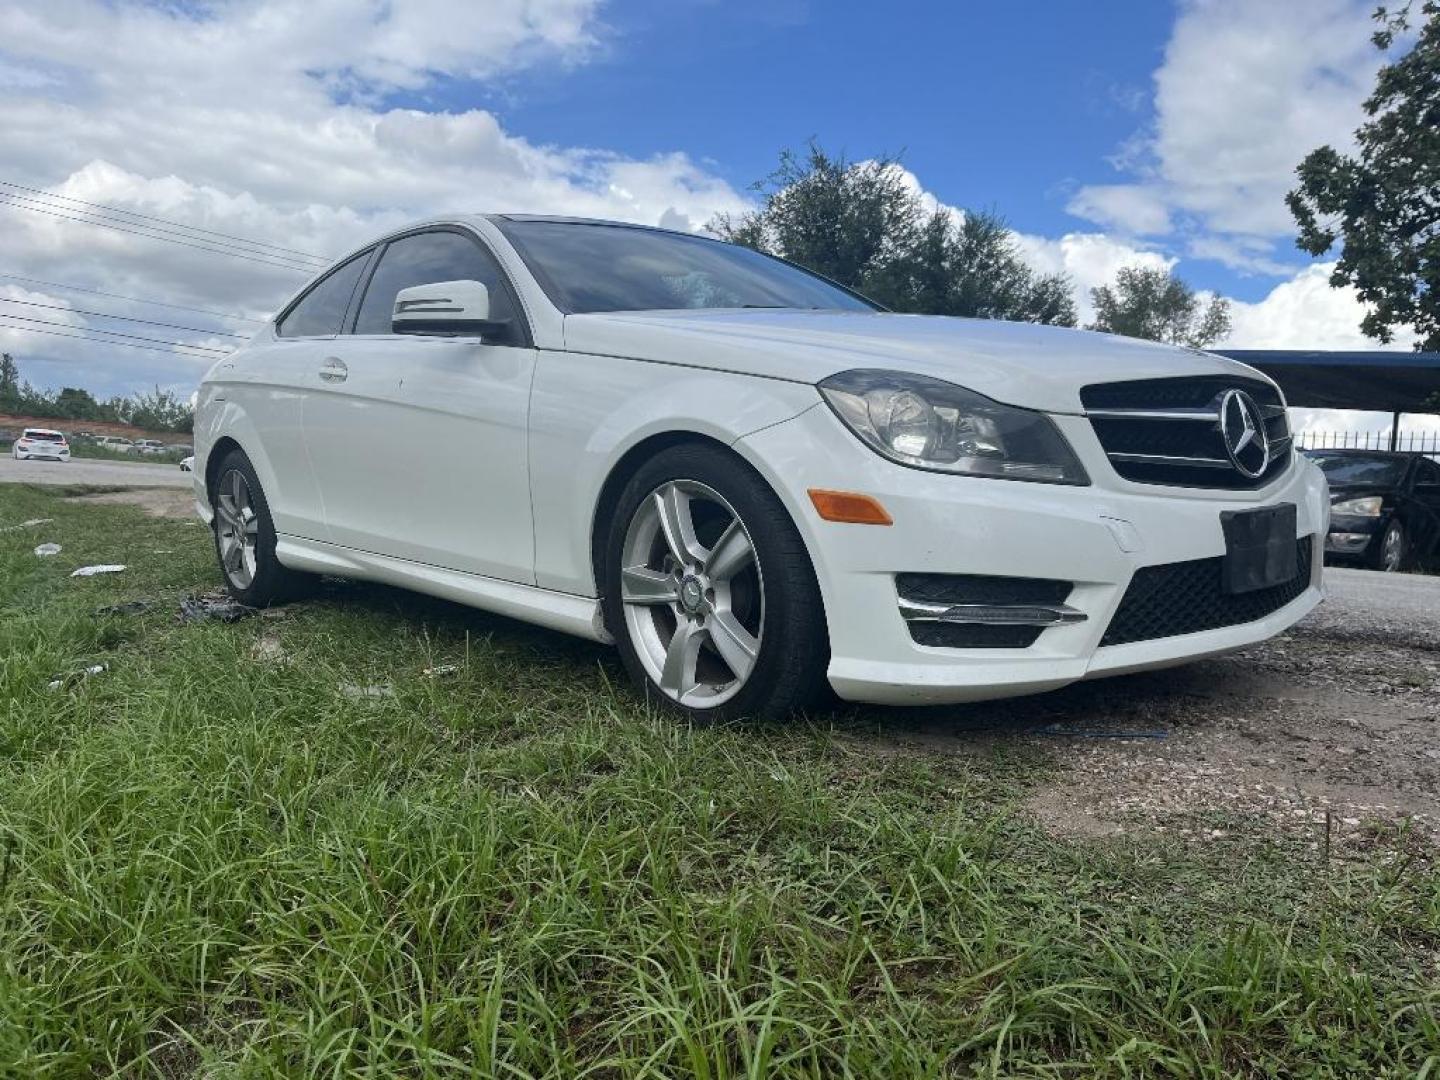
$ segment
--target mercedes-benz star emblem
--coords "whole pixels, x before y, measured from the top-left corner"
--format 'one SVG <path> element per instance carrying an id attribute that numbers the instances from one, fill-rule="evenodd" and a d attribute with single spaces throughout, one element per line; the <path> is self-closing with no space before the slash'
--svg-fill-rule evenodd
<path id="1" fill-rule="evenodd" d="M 1260 477 L 1265 471 L 1271 460 L 1270 444 L 1260 407 L 1249 394 L 1242 390 L 1230 389 L 1224 395 L 1219 406 L 1220 430 L 1230 461 L 1239 472 L 1251 480 Z"/>

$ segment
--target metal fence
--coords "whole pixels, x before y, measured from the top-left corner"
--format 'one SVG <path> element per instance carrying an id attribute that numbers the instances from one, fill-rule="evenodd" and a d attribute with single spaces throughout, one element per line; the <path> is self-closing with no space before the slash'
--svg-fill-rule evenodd
<path id="1" fill-rule="evenodd" d="M 1297 445 L 1302 449 L 1358 449 L 1391 450 L 1391 430 L 1375 432 L 1335 431 L 1323 432 L 1311 431 L 1296 434 Z M 1393 449 L 1431 454 L 1440 453 L 1440 431 L 1400 431 Z"/>

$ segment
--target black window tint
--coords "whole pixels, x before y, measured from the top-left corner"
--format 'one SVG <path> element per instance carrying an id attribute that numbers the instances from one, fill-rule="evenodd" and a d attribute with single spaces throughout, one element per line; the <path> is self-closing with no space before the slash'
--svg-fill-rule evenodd
<path id="1" fill-rule="evenodd" d="M 1419 471 L 1417 475 L 1417 483 L 1429 485 L 1440 485 L 1440 466 L 1428 459 L 1421 459 L 1419 466 Z"/>
<path id="2" fill-rule="evenodd" d="M 386 247 L 366 289 L 354 331 L 358 334 L 390 334 L 394 304 L 398 292 L 404 288 L 442 281 L 465 280 L 479 281 L 488 288 L 492 321 L 513 320 L 514 315 L 510 297 L 495 261 L 473 239 L 456 232 L 441 231 L 416 234 L 393 241 Z"/>
<path id="3" fill-rule="evenodd" d="M 347 261 L 318 282 L 277 325 L 277 332 L 281 337 L 326 336 L 337 334 L 362 271 L 369 256 L 366 252 Z"/>

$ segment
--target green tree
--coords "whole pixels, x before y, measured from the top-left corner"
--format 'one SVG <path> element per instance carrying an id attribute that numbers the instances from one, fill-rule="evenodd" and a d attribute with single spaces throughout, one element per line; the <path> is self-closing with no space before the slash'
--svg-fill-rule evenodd
<path id="1" fill-rule="evenodd" d="M 0 405 L 8 407 L 14 403 L 18 397 L 20 386 L 20 382 L 18 365 L 10 353 L 2 353 L 0 357 Z"/>
<path id="2" fill-rule="evenodd" d="M 1413 328 L 1419 333 L 1418 349 L 1440 349 L 1440 194 L 1440 0 L 1426 0 L 1418 6 L 1422 21 L 1411 50 L 1380 69 L 1375 89 L 1364 105 L 1369 120 L 1356 131 L 1357 156 L 1346 155 L 1327 145 L 1311 152 L 1298 167 L 1299 186 L 1287 195 L 1287 203 L 1299 227 L 1298 247 L 1315 256 L 1325 255 L 1338 241 L 1343 245 L 1330 280 L 1333 286 L 1353 286 L 1370 308 L 1360 324 L 1363 333 L 1382 342 L 1391 342 L 1397 329 Z M 1380 26 L 1371 40 L 1385 52 L 1410 31 L 1411 3 L 1395 10 L 1380 8 L 1375 14 Z"/>
<path id="3" fill-rule="evenodd" d="M 1062 275 L 1040 276 L 1022 260 L 1014 236 L 1000 217 L 986 212 L 958 214 L 927 207 L 894 158 L 852 163 L 812 143 L 804 156 L 784 150 L 777 170 L 754 188 L 764 196 L 759 209 L 736 218 L 721 214 L 708 225 L 722 239 L 780 256 L 843 284 L 896 311 L 1076 325 L 1076 314 L 1070 281 Z"/>
<path id="4" fill-rule="evenodd" d="M 72 387 L 63 387 L 54 401 L 58 417 L 70 419 L 91 420 L 99 419 L 101 406 L 89 392 L 83 389 Z"/>
<path id="5" fill-rule="evenodd" d="M 1196 348 L 1204 348 L 1228 335 L 1231 324 L 1229 301 L 1215 296 L 1206 306 L 1189 285 L 1164 268 L 1126 267 L 1119 270 L 1114 284 L 1092 288 L 1091 294 L 1096 310 L 1096 319 L 1088 329 Z"/>

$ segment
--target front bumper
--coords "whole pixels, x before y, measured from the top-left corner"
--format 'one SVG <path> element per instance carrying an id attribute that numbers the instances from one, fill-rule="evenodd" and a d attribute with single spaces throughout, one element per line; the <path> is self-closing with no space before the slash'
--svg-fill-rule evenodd
<path id="1" fill-rule="evenodd" d="M 749 436 L 737 446 L 774 486 L 797 522 L 815 563 L 831 636 L 830 683 L 845 699 L 887 704 L 928 704 L 989 699 L 1045 691 L 1085 678 L 1161 667 L 1239 649 L 1275 635 L 1310 611 L 1322 598 L 1320 544 L 1328 528 L 1328 500 L 1323 474 L 1299 456 L 1273 483 L 1257 491 L 1220 491 L 1170 488 L 1124 481 L 1113 472 L 1085 417 L 1054 416 L 1092 479 L 1091 487 L 1074 487 L 965 477 L 905 468 L 885 460 L 862 445 L 822 404 L 797 417 Z M 1102 647 L 1101 640 L 1137 568 L 1218 557 L 1225 549 L 1220 513 L 1284 502 L 1297 505 L 1297 537 L 1311 537 L 1310 581 L 1294 599 L 1253 622 Z M 901 614 L 894 575 L 901 572 L 1057 579 L 1074 583 L 1064 604 L 1085 615 L 1084 621 L 1056 622 L 1024 648 L 938 648 L 917 644 Z M 895 520 L 892 527 L 830 523 L 819 518 L 807 496 L 810 488 L 864 492 L 877 497 Z"/>

